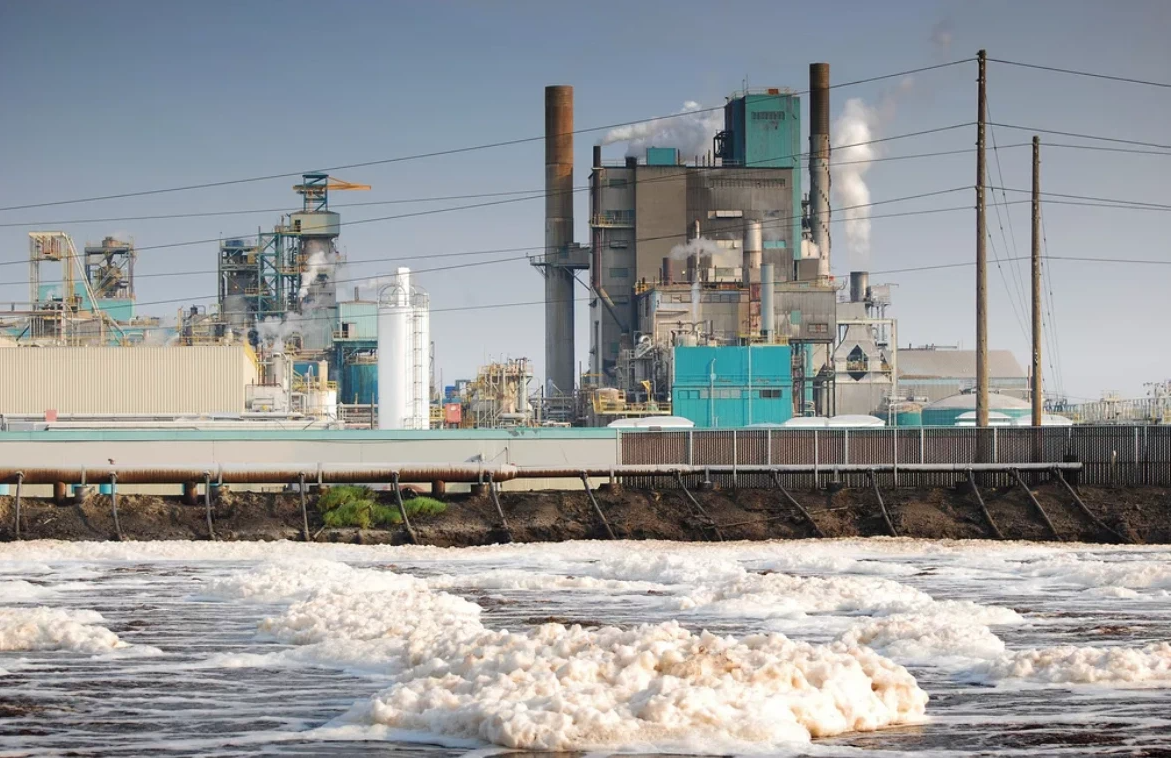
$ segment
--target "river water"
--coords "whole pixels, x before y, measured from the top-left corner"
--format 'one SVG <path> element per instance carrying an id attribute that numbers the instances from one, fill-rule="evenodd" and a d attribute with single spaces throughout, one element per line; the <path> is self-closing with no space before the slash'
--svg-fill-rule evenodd
<path id="1" fill-rule="evenodd" d="M 564 750 L 589 753 L 853 756 L 860 753 L 924 756 L 1171 755 L 1171 551 L 1164 548 L 872 539 L 722 544 L 587 542 L 464 549 L 276 543 L 11 543 L 0 546 L 0 755 L 267 755 L 448 756 L 493 754 L 509 746 L 525 756 Z"/>

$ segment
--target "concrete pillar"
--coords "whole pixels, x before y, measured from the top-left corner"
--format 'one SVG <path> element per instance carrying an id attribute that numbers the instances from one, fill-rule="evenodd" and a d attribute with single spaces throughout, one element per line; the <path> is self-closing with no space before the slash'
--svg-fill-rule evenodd
<path id="1" fill-rule="evenodd" d="M 436 480 L 431 482 L 431 494 L 436 497 L 442 497 L 446 492 L 446 483 L 441 480 Z"/>
<path id="2" fill-rule="evenodd" d="M 182 486 L 182 501 L 184 505 L 198 505 L 198 482 L 185 482 Z"/>
<path id="3" fill-rule="evenodd" d="M 67 505 L 69 500 L 68 491 L 68 485 L 64 482 L 54 482 L 53 487 L 53 500 L 56 505 Z"/>

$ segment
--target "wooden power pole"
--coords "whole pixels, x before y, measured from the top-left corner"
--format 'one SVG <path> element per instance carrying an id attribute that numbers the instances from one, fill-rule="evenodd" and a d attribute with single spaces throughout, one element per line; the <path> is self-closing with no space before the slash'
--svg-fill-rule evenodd
<path id="1" fill-rule="evenodd" d="M 1032 425 L 1040 428 L 1042 421 L 1043 402 L 1042 361 L 1042 347 L 1041 232 L 1040 209 L 1040 147 L 1039 136 L 1034 135 L 1032 142 L 1032 227 L 1031 244 L 1032 310 Z"/>
<path id="2" fill-rule="evenodd" d="M 976 209 L 976 384 L 977 391 L 976 406 L 976 427 L 987 427 L 989 423 L 989 378 L 987 324 L 987 279 L 985 183 L 986 172 L 985 163 L 986 95 L 986 51 L 980 50 L 977 55 L 978 63 L 978 91 Z"/>

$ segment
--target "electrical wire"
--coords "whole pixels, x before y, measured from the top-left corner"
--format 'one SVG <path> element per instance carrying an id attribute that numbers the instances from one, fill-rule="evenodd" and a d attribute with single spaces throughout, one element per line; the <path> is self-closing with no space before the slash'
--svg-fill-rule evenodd
<path id="1" fill-rule="evenodd" d="M 1055 302 L 1050 267 L 1045 265 L 1042 270 L 1046 288 L 1043 292 L 1047 317 L 1043 321 L 1043 326 L 1047 324 L 1049 328 L 1050 336 L 1049 364 L 1054 376 L 1058 396 L 1064 396 L 1065 392 L 1064 378 L 1061 369 L 1063 365 L 1061 360 L 1057 326 L 1055 318 Z M 1045 258 L 1049 257 L 1048 243 L 1042 203 L 1041 212 L 1042 242 Z M 1042 391 L 1044 385 L 1042 379 Z"/>
<path id="2" fill-rule="evenodd" d="M 1108 198 L 1041 191 L 1042 197 L 1052 197 L 1076 200 L 1116 204 L 1122 206 L 1130 206 L 1161 210 L 1171 210 L 1171 205 L 1113 198 Z M 1006 187 L 997 187 L 1005 192 L 1010 191 L 1016 193 L 1031 193 L 1032 189 L 1025 189 Z"/>
<path id="3" fill-rule="evenodd" d="M 276 208 L 130 216 L 44 221 L 14 222 L 0 223 L 0 228 L 64 226 L 78 224 L 152 220 L 161 220 L 269 213 L 290 214 L 298 211 L 286 207 Z M 331 204 L 329 209 L 363 207 L 398 204 L 411 204 L 452 200 L 523 195 L 533 195 L 523 199 L 537 199 L 561 193 L 548 193 L 544 190 L 516 190 L 518 191 L 397 199 L 353 203 Z M 878 157 L 866 160 L 846 161 L 834 161 L 833 166 L 921 159 L 975 153 L 975 147 L 951 150 Z M 680 181 L 686 176 L 676 174 L 666 177 L 651 177 L 640 181 Z M 1028 147 L 1031 143 L 1016 143 L 1003 146 L 999 149 Z M 808 152 L 795 155 L 783 156 L 782 160 L 809 156 Z M 572 188 L 574 193 L 590 190 L 589 185 Z M 716 169 L 725 167 L 689 166 L 690 169 Z M 867 142 L 843 147 L 850 147 L 871 144 Z"/>
<path id="4" fill-rule="evenodd" d="M 1047 134 L 1093 140 L 1144 147 L 1157 148 L 1163 150 L 1171 150 L 1171 145 L 1134 140 L 1072 132 L 1044 129 L 1028 126 L 998 123 L 990 123 L 986 125 L 1016 130 L 1026 131 L 1034 133 Z"/>
<path id="5" fill-rule="evenodd" d="M 537 246 L 443 253 L 396 256 L 342 261 L 341 265 L 350 265 L 399 261 L 522 252 L 539 252 L 547 249 L 543 246 Z M 843 210 L 853 210 L 958 192 L 967 188 L 959 187 L 950 189 L 890 199 L 843 208 Z M 937 209 L 925 209 L 887 214 L 871 215 L 866 218 L 877 219 L 921 215 L 971 209 L 967 206 Z M 136 274 L 134 278 L 203 275 L 218 274 L 218 268 L 199 271 L 177 272 L 158 272 L 151 274 Z M 762 222 L 762 228 L 783 227 L 800 217 L 795 215 Z M 635 243 L 682 238 L 681 234 L 670 234 L 634 239 Z M 0 286 L 27 285 L 32 282 L 26 280 L 21 282 L 13 281 L 3 282 Z M 505 262 L 515 260 L 532 260 L 531 255 L 503 259 L 494 262 Z M 340 283 L 348 281 L 366 281 L 372 277 L 366 276 L 348 280 L 334 280 Z M 830 223 L 847 223 L 847 218 L 832 219 Z"/>
<path id="6" fill-rule="evenodd" d="M 65 200 L 0 207 L 0 212 L 33 208 L 65 205 L 222 187 L 247 183 L 302 176 L 307 172 L 297 171 L 173 187 Z M 396 157 L 338 165 L 321 169 L 320 174 L 366 167 L 399 163 L 517 145 L 545 140 L 547 135 L 541 135 Z M 585 128 L 554 136 L 560 137 L 584 134 L 654 121 L 660 121 L 725 110 L 723 105 L 654 117 Z M 971 62 L 973 57 L 959 60 L 830 85 L 830 89 L 859 85 L 953 66 Z M 796 95 L 809 94 L 806 90 L 792 93 Z"/>
<path id="7" fill-rule="evenodd" d="M 1027 305 L 1028 299 L 1025 295 L 1020 273 L 1015 265 L 1010 264 L 1009 268 L 1016 292 L 1009 291 L 1009 298 L 1019 297 L 1022 313 L 1029 313 Z M 1005 236 L 1004 222 L 999 204 L 995 204 L 995 186 L 993 186 L 993 204 L 1006 256 L 1009 254 L 1009 241 Z M 994 129 L 989 128 L 988 132 L 993 145 L 994 162 L 1000 179 L 1000 184 L 1005 183 L 996 142 Z M 1011 214 L 1006 207 L 1005 212 L 1009 220 L 1008 226 L 1011 237 L 1011 255 L 1019 258 L 1019 251 L 1016 244 L 1015 233 L 1012 226 Z M 990 168 L 986 168 L 986 182 L 991 185 Z M 1023 331 L 1027 333 L 1023 319 L 1018 319 Z M 986 100 L 986 106 L 989 118 L 991 118 L 990 105 Z M 1002 191 L 1001 196 L 1003 201 L 1007 201 L 1007 197 Z M 997 266 L 1001 267 L 1000 261 L 996 260 Z M 1001 271 L 1002 280 L 1004 278 L 1003 269 Z M 1006 289 L 1009 289 L 1007 281 L 1005 281 Z M 1014 314 L 1016 308 L 1014 303 Z"/>
<path id="8" fill-rule="evenodd" d="M 1097 145 L 1087 145 L 1067 143 L 1061 143 L 1045 142 L 1042 147 L 1049 148 L 1078 149 L 1084 150 L 1110 152 L 1114 153 L 1148 155 L 1167 156 L 1171 157 L 1171 152 L 1155 150 L 1144 150 L 1132 148 L 1121 148 Z"/>
<path id="9" fill-rule="evenodd" d="M 477 203 L 370 218 L 360 219 L 345 222 L 349 226 L 409 218 L 502 205 L 553 196 L 563 193 L 570 194 L 588 190 L 589 186 L 551 193 Z M 958 124 L 885 137 L 844 146 L 851 147 L 874 144 L 947 131 L 969 126 L 971 122 Z M 250 233 L 244 233 L 197 240 L 137 247 L 138 252 L 155 249 L 162 249 L 216 243 L 226 239 L 250 237 Z M 676 174 L 665 177 L 649 177 L 641 181 L 645 183 L 660 181 L 680 181 L 685 179 L 685 174 Z M 11 265 L 21 265 L 24 261 L 0 261 L 0 266 Z M 783 158 L 798 158 L 809 153 L 799 153 Z M 699 167 L 703 168 L 718 169 L 723 167 Z"/>
<path id="10" fill-rule="evenodd" d="M 992 58 L 986 58 L 987 61 L 1012 66 L 1098 79 L 1171 89 L 1171 83 L 1159 82 L 1127 77 L 1075 70 L 1071 69 Z"/>

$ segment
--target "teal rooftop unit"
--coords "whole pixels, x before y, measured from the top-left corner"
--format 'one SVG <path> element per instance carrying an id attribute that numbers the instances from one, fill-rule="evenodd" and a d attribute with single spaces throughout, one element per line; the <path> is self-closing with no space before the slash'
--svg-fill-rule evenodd
<path id="1" fill-rule="evenodd" d="M 722 159 L 724 165 L 764 168 L 800 168 L 801 147 L 800 142 L 801 121 L 800 100 L 796 94 L 777 88 L 758 91 L 740 92 L 732 96 L 725 107 L 725 129 L 716 136 L 716 155 Z"/>
<path id="2" fill-rule="evenodd" d="M 676 166 L 679 162 L 679 151 L 675 148 L 648 147 L 646 153 L 646 165 L 651 166 Z"/>
<path id="3" fill-rule="evenodd" d="M 792 380 L 792 353 L 789 345 L 756 345 L 716 347 L 675 347 L 673 354 L 672 402 L 675 415 L 690 419 L 699 428 L 734 428 L 763 423 L 782 423 L 793 417 Z"/>

